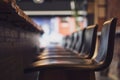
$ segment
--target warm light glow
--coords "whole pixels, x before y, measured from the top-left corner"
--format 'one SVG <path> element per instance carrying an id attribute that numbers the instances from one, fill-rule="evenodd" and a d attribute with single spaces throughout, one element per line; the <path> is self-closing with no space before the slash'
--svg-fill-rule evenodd
<path id="1" fill-rule="evenodd" d="M 33 0 L 34 3 L 40 4 L 44 2 L 44 0 Z"/>
<path id="2" fill-rule="evenodd" d="M 72 15 L 73 13 L 73 11 L 24 11 L 25 14 L 30 15 Z M 82 15 L 86 16 L 87 14 L 87 12 L 85 11 L 78 11 L 79 16 L 80 15 Z"/>
<path id="3" fill-rule="evenodd" d="M 75 2 L 73 1 L 70 2 L 71 6 L 71 10 L 72 8 L 74 11 L 75 7 Z"/>

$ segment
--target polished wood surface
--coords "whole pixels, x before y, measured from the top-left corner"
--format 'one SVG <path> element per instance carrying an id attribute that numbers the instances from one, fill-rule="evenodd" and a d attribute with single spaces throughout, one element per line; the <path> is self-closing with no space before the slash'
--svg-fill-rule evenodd
<path id="1" fill-rule="evenodd" d="M 35 80 L 35 73 L 28 74 L 32 76 L 29 76 L 23 73 L 25 67 L 26 67 L 34 61 L 34 57 L 36 56 L 37 50 L 40 44 L 39 41 L 39 37 L 42 35 L 43 31 L 41 27 L 37 25 L 26 15 L 23 12 L 16 4 L 15 0 L 0 0 L 0 80 Z"/>

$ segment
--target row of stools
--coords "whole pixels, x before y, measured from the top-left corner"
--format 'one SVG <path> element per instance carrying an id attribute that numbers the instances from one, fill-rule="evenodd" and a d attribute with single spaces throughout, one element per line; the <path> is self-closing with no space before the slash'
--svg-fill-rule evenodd
<path id="1" fill-rule="evenodd" d="M 64 40 L 64 44 L 63 47 L 56 47 L 58 46 L 54 47 L 49 47 L 46 49 L 45 50 L 39 57 L 41 58 L 48 57 L 46 56 L 50 55 L 49 58 L 54 56 L 53 54 L 57 55 L 61 54 L 59 55 L 63 54 L 64 56 L 61 57 L 69 57 L 70 55 L 70 58 L 78 56 L 80 58 L 91 58 L 93 56 L 95 48 L 97 34 L 97 30 L 98 26 L 96 25 L 90 25 L 92 26 L 87 26 L 89 27 L 85 28 L 82 30 L 77 31 L 68 36 L 66 36 Z M 55 57 L 59 57 L 61 56 L 57 56 Z"/>
<path id="2" fill-rule="evenodd" d="M 37 71 L 40 71 L 39 78 L 39 80 L 78 80 L 95 80 L 95 73 L 96 71 L 100 71 L 107 68 L 110 64 L 112 60 L 114 47 L 114 39 L 116 26 L 117 18 L 112 18 L 112 19 L 105 21 L 102 28 L 101 35 L 99 35 L 99 43 L 97 51 L 95 51 L 97 47 L 94 46 L 98 44 L 96 43 L 97 33 L 97 25 L 88 26 L 88 27 L 82 30 L 76 32 L 69 36 L 69 38 L 65 40 L 65 46 L 63 47 L 49 47 L 42 52 L 36 57 L 36 61 L 33 62 L 29 67 L 25 69 L 25 73 L 29 73 Z"/>

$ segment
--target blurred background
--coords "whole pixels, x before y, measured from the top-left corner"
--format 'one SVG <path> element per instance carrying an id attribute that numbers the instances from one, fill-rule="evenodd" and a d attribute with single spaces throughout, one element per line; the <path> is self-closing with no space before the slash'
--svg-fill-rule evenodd
<path id="1" fill-rule="evenodd" d="M 52 43 L 52 44 L 56 44 L 61 45 L 62 41 L 61 43 L 63 37 L 72 33 L 78 28 L 82 28 L 87 26 L 88 25 L 87 12 L 87 7 L 88 1 L 86 0 L 55 0 L 17 0 L 17 2 L 21 9 L 24 10 L 25 13 L 33 19 L 36 23 L 42 27 L 45 32 L 40 41 L 42 41 L 41 44 L 42 42 L 41 46 L 46 46 Z M 77 27 L 76 23 L 76 21 L 79 25 Z"/>

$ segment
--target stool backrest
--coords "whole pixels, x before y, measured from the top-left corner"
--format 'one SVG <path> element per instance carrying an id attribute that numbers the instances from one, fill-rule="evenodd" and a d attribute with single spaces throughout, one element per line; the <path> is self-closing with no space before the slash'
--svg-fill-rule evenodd
<path id="1" fill-rule="evenodd" d="M 85 28 L 84 36 L 83 37 L 83 41 L 82 48 L 79 52 L 79 55 L 82 56 L 84 57 L 82 58 L 91 58 L 93 56 L 95 49 L 96 40 L 97 32 L 98 25 L 90 25 L 92 26 L 87 26 L 89 27 Z"/>
<path id="2" fill-rule="evenodd" d="M 115 37 L 113 36 L 115 36 L 115 32 L 116 28 L 117 18 L 113 18 L 109 20 L 105 22 L 104 21 L 103 27 L 101 32 L 100 41 L 100 42 L 97 55 L 95 55 L 97 56 L 93 58 L 96 63 L 100 63 L 98 64 L 102 66 L 99 66 L 100 69 L 105 68 L 109 66 L 112 60 L 113 56 L 114 45 L 114 41 Z"/>
<path id="3" fill-rule="evenodd" d="M 81 51 L 82 46 L 83 42 L 83 38 L 85 30 L 85 29 L 81 30 L 78 30 L 77 33 L 78 34 L 77 37 L 75 45 L 73 47 L 74 51 L 73 49 L 73 52 L 78 53 L 80 51 Z"/>
<path id="4" fill-rule="evenodd" d="M 62 45 L 64 48 L 68 46 L 66 45 L 69 45 L 69 35 L 67 35 L 63 38 L 63 42 Z"/>
<path id="5" fill-rule="evenodd" d="M 83 30 L 79 30 L 79 31 L 74 32 L 74 40 L 71 47 L 71 51 L 73 51 L 77 48 L 75 48 L 77 44 L 80 45 L 81 45 L 82 41 L 83 34 L 82 36 L 82 34 Z M 78 44 L 78 42 L 79 42 L 79 43 Z"/>
<path id="6" fill-rule="evenodd" d="M 68 51 L 71 47 L 74 40 L 74 34 L 73 32 L 70 36 L 69 34 L 68 44 L 67 42 L 68 46 L 67 44 L 66 49 L 68 49 Z"/>

